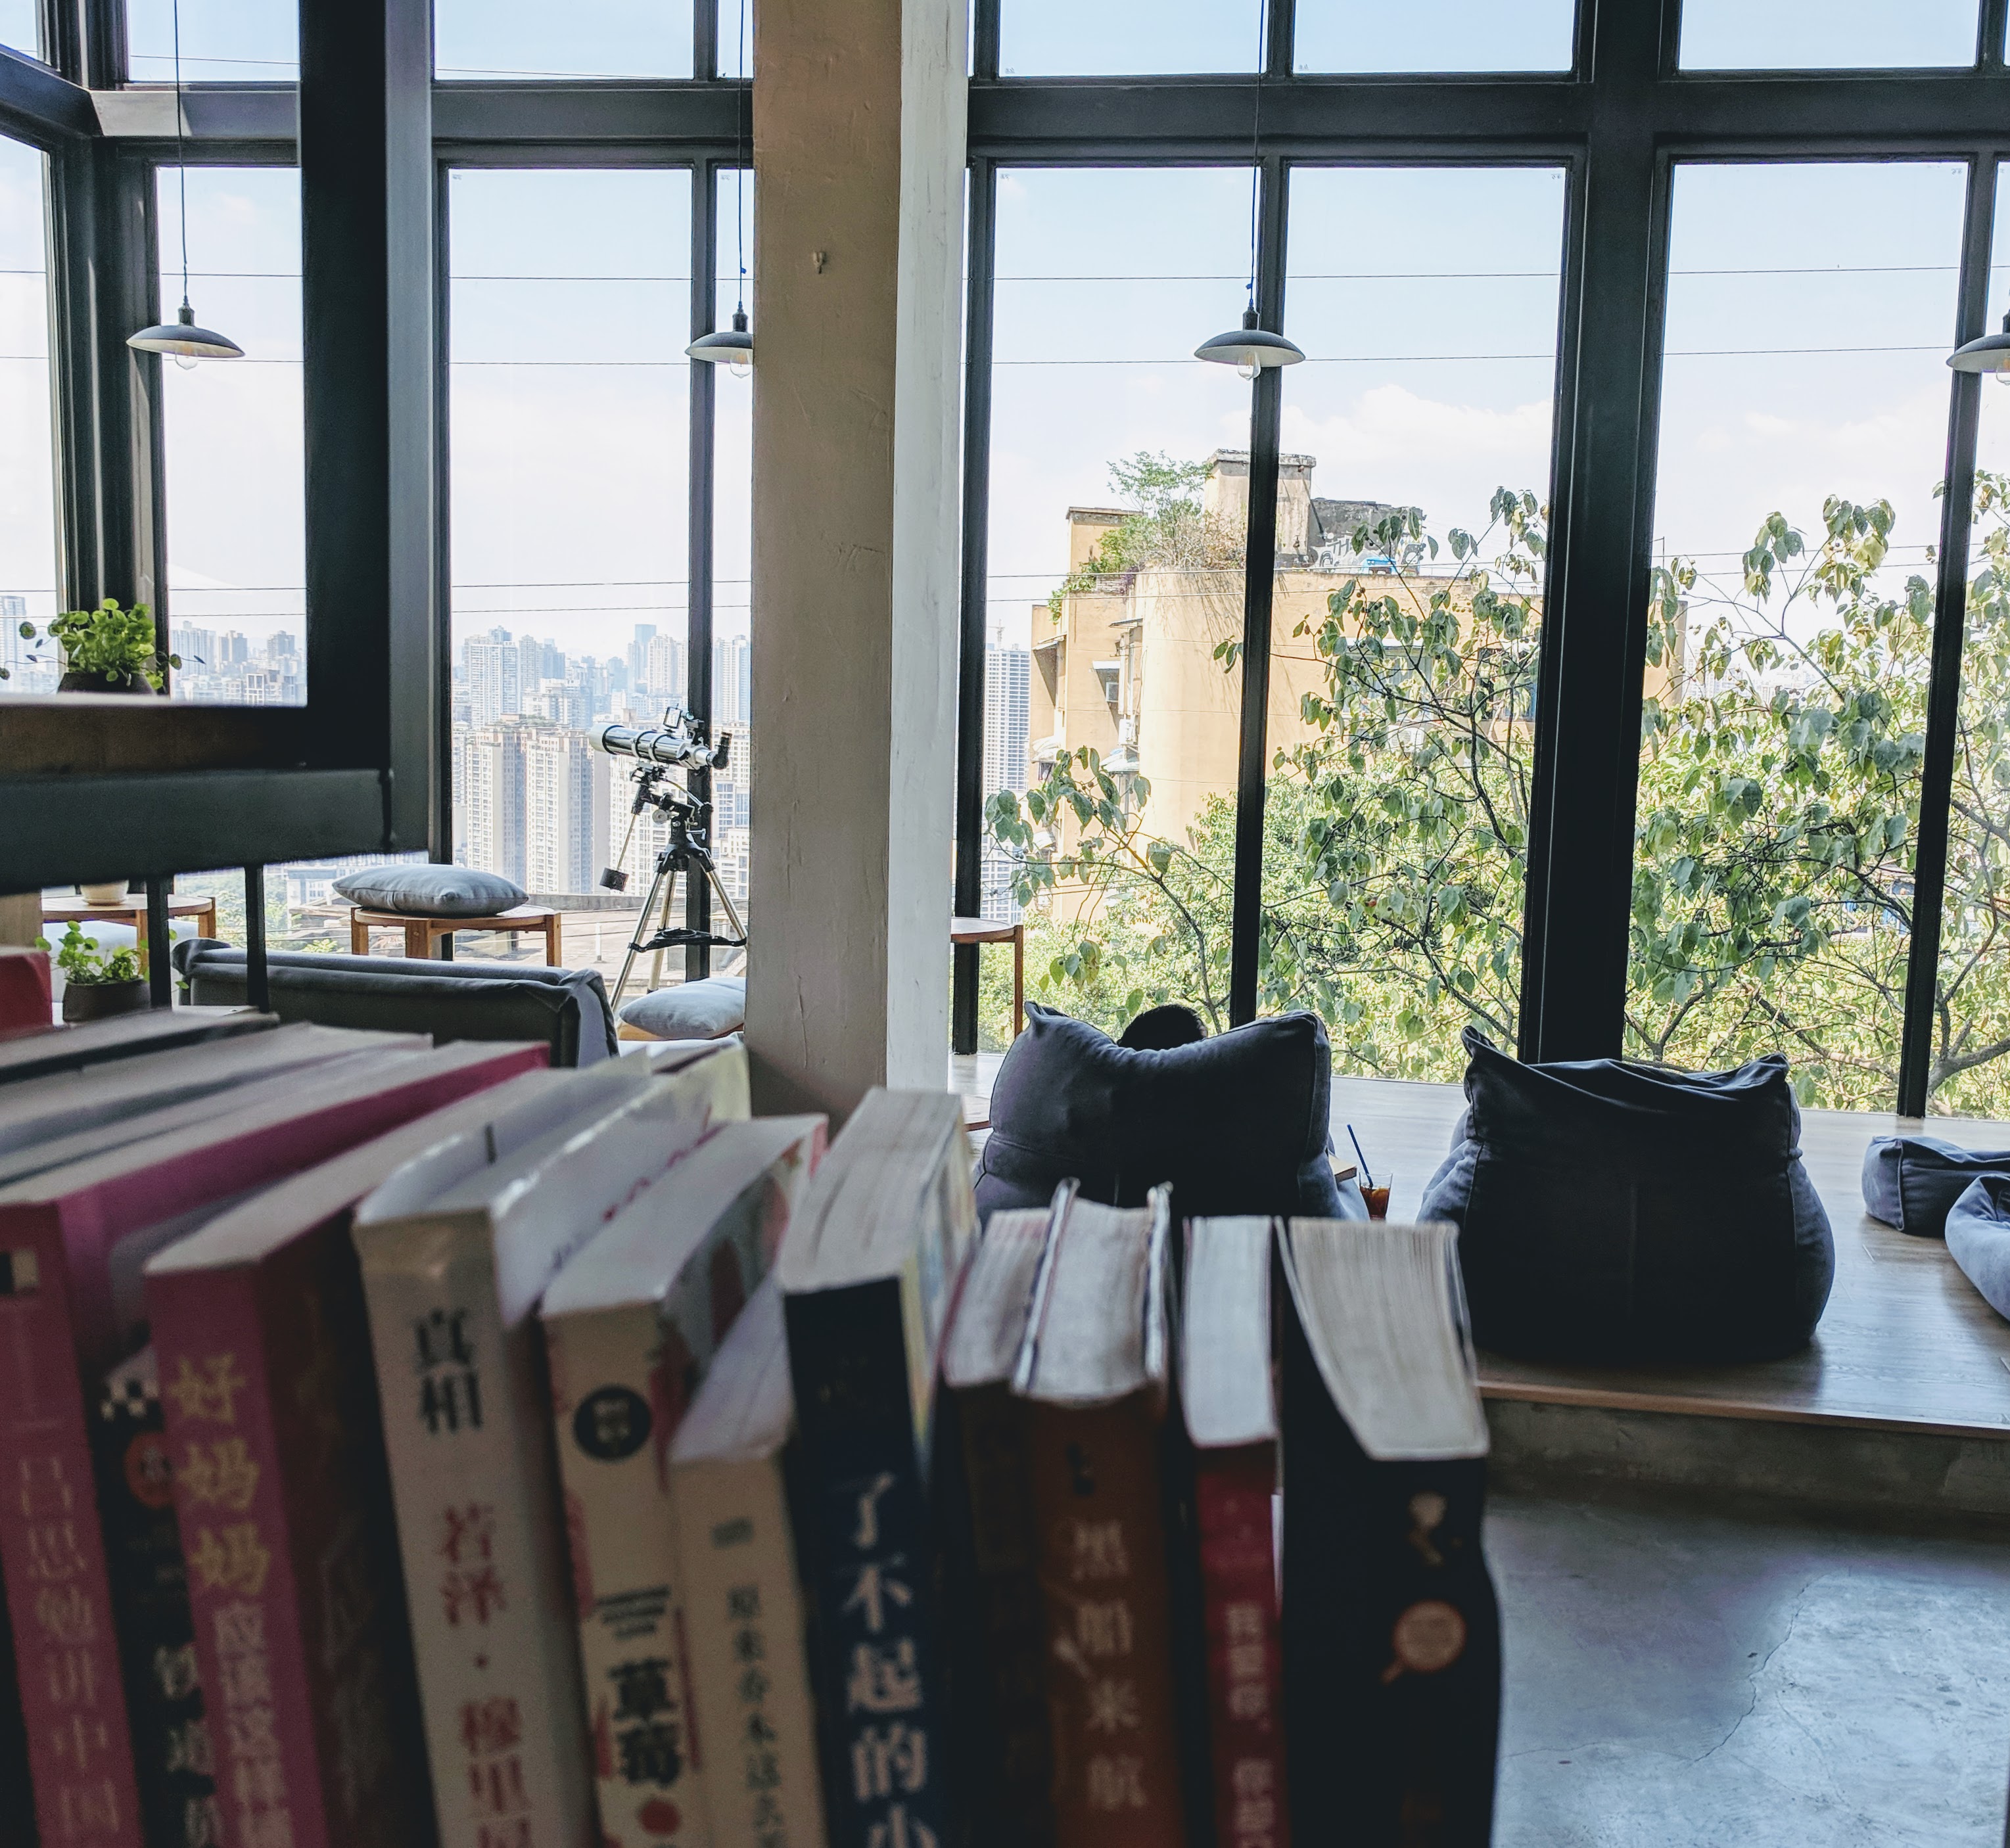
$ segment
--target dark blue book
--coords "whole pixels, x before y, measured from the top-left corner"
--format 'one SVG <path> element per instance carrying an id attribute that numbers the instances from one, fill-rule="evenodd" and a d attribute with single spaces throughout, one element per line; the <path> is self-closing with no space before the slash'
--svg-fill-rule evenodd
<path id="1" fill-rule="evenodd" d="M 1291 1825 L 1294 1848 L 1485 1848 L 1490 1839 L 1499 1731 L 1501 1665 L 1498 1605 L 1483 1546 L 1487 1431 L 1465 1334 L 1453 1228 L 1293 1220 L 1284 1238 L 1282 1432 L 1284 1495 L 1283 1675 Z"/>
<path id="2" fill-rule="evenodd" d="M 977 1233 L 961 1101 L 948 1094 L 872 1091 L 854 1115 L 805 1190 L 778 1260 L 803 1467 L 797 1490 L 798 1559 L 811 1605 L 811 1668 L 818 1704 L 830 1848 L 950 1848 L 950 1744 L 936 1547 L 929 1520 L 927 1481 L 936 1355 L 951 1294 Z"/>

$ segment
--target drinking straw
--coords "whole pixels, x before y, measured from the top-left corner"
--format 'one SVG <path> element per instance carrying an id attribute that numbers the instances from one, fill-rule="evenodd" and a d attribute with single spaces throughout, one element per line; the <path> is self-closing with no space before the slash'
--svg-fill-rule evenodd
<path id="1" fill-rule="evenodd" d="M 1346 1126 L 1348 1133 L 1355 1150 L 1360 1164 L 1364 1183 L 1371 1188 L 1375 1185 L 1370 1169 L 1351 1123 Z"/>

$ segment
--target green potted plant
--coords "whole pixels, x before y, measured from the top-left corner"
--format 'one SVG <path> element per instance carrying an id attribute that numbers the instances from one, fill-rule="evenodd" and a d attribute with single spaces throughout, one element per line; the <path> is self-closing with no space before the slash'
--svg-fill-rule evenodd
<path id="1" fill-rule="evenodd" d="M 162 692 L 165 686 L 164 668 L 181 666 L 179 656 L 159 654 L 154 623 L 147 605 L 123 609 L 115 598 L 107 598 L 94 609 L 62 612 L 54 619 L 38 637 L 54 643 L 60 651 L 65 669 L 58 688 L 60 692 L 140 693 Z M 37 640 L 38 633 L 34 623 L 23 622 L 19 630 L 24 640 Z M 9 677 L 8 669 L 0 666 L 0 679 Z"/>
<path id="2" fill-rule="evenodd" d="M 66 981 L 61 1006 L 64 1021 L 73 1023 L 146 1009 L 151 1005 L 150 985 L 140 973 L 137 949 L 130 947 L 106 952 L 74 921 L 68 925 L 60 945 L 52 946 L 46 938 L 37 938 L 37 947 L 53 953 L 56 966 Z"/>

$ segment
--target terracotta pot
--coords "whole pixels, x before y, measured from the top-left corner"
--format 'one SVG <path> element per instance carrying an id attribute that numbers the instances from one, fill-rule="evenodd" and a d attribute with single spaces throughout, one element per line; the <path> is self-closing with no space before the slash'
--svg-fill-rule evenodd
<path id="1" fill-rule="evenodd" d="M 144 676 L 134 672 L 117 680 L 108 680 L 102 672 L 74 671 L 66 672 L 59 683 L 59 693 L 83 693 L 106 694 L 151 694 L 154 691 Z"/>
<path id="2" fill-rule="evenodd" d="M 74 1023 L 147 1009 L 151 1006 L 150 984 L 145 977 L 123 982 L 85 984 L 72 981 L 66 987 L 62 1002 L 62 1017 L 66 1023 Z"/>
<path id="3" fill-rule="evenodd" d="M 122 904 L 127 898 L 129 886 L 127 880 L 122 880 L 82 885 L 80 890 L 86 905 L 107 907 Z"/>

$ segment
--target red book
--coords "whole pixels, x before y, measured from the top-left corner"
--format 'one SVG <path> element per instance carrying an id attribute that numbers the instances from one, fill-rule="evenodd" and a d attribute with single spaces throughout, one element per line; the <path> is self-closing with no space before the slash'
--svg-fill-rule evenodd
<path id="1" fill-rule="evenodd" d="M 1277 1479 L 1277 1423 L 1272 1382 L 1270 1300 L 1273 1228 L 1267 1218 L 1199 1219 L 1189 1225 L 1185 1307 L 1181 1331 L 1181 1394 L 1193 1462 L 1216 1848 L 1288 1848 L 1289 1831 L 1281 1705 L 1282 1665 L 1273 1509 Z"/>
<path id="2" fill-rule="evenodd" d="M 298 1848 L 392 1848 L 427 1840 L 433 1824 L 423 1754 L 409 1748 L 421 1723 L 366 1313 L 350 1225 L 355 1204 L 406 1165 L 455 1142 L 506 1150 L 542 1134 L 563 1112 L 572 1073 L 527 1072 L 364 1144 L 232 1208 L 151 1261 L 145 1290 L 161 1378 L 183 1552 L 192 1567 L 188 1601 L 200 1679 L 205 1692 L 220 1813 L 219 1848 L 249 1848 L 281 1838 Z"/>
<path id="3" fill-rule="evenodd" d="M 0 1034 L 27 1030 L 49 1028 L 52 1023 L 51 985 L 48 952 L 17 947 L 0 947 Z"/>
<path id="4" fill-rule="evenodd" d="M 105 1375 L 140 1343 L 140 1272 L 147 1258 L 235 1200 L 475 1090 L 545 1062 L 543 1047 L 462 1044 L 431 1052 L 390 1053 L 373 1069 L 327 1083 L 290 1087 L 227 1117 L 119 1147 L 0 1189 L 0 1554 L 26 1714 L 36 1816 L 44 1841 L 90 1848 L 146 1848 L 128 1703 L 151 1694 L 123 1681 L 88 1421 Z M 244 1579 L 255 1562 L 255 1530 L 216 1570 Z"/>

